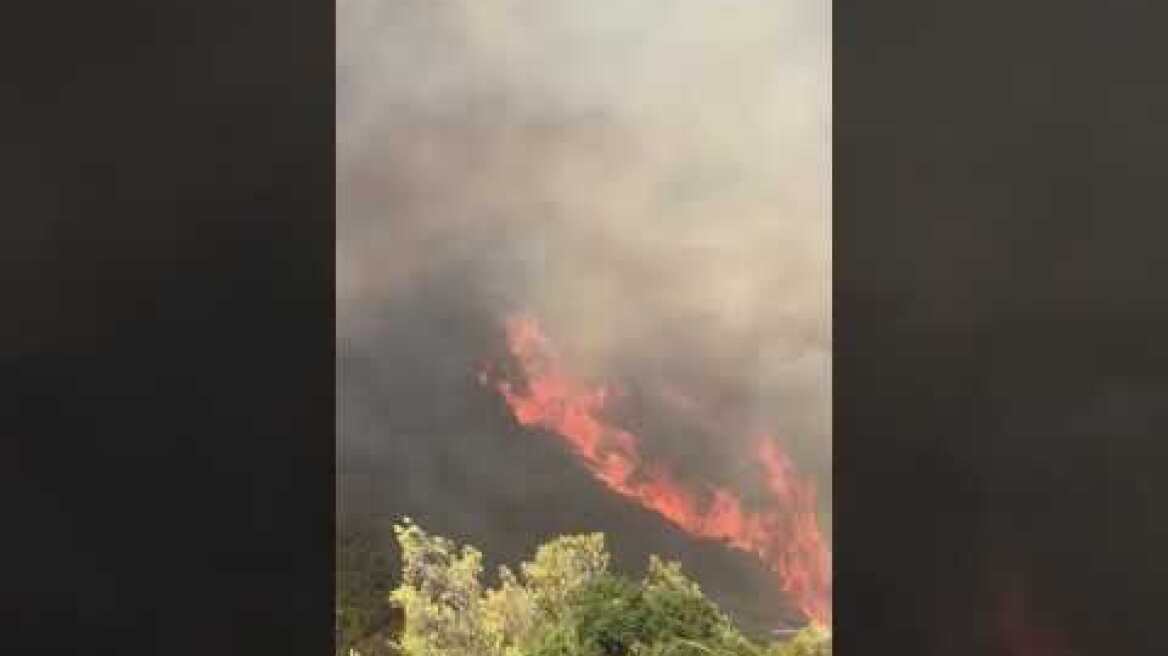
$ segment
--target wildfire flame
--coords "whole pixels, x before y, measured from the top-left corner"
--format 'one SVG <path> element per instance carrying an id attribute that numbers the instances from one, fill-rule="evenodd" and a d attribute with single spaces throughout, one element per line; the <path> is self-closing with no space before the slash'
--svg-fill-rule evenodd
<path id="1" fill-rule="evenodd" d="M 580 382 L 564 370 L 537 322 L 531 317 L 515 316 L 505 323 L 509 352 L 519 367 L 524 381 L 519 384 L 480 370 L 480 382 L 491 385 L 503 396 L 516 421 L 522 426 L 543 429 L 559 437 L 584 466 L 610 490 L 640 504 L 695 537 L 723 541 L 732 547 L 759 557 L 776 574 L 780 587 L 812 624 L 826 628 L 831 622 L 831 557 L 817 523 L 815 493 L 811 483 L 800 478 L 790 460 L 770 436 L 759 436 L 752 456 L 764 481 L 769 497 L 765 509 L 747 508 L 732 490 L 711 485 L 697 491 L 686 488 L 664 465 L 644 460 L 638 436 L 606 420 L 604 410 L 611 397 L 608 388 Z"/>

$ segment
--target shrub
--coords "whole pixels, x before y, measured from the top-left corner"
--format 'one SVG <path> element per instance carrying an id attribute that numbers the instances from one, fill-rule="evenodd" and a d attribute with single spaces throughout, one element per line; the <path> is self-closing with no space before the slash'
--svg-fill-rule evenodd
<path id="1" fill-rule="evenodd" d="M 402 555 L 402 582 L 390 595 L 391 602 L 405 612 L 405 625 L 396 647 L 407 656 L 831 656 L 831 636 L 815 629 L 805 630 L 788 642 L 765 647 L 748 640 L 682 571 L 680 565 L 651 557 L 646 575 L 639 581 L 609 571 L 609 558 L 601 533 L 559 537 L 539 547 L 532 561 L 520 564 L 518 576 L 506 567 L 500 568 L 498 586 L 486 589 L 481 582 L 482 556 L 475 548 L 429 534 L 408 519 L 393 527 Z"/>

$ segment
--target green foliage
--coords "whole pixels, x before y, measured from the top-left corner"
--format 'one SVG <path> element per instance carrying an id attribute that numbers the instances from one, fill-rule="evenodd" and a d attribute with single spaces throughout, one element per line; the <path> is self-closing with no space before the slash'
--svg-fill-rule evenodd
<path id="1" fill-rule="evenodd" d="M 520 565 L 525 585 L 531 592 L 539 610 L 554 618 L 562 617 L 573 594 L 592 581 L 607 572 L 610 558 L 605 548 L 604 537 L 600 532 L 587 535 L 565 536 L 559 537 L 539 547 L 533 561 Z"/>
<path id="2" fill-rule="evenodd" d="M 571 600 L 570 629 L 558 631 L 575 639 L 553 643 L 553 650 L 533 651 L 532 656 L 663 656 L 752 655 L 759 649 L 743 636 L 725 615 L 703 595 L 698 585 L 685 577 L 678 563 L 666 563 L 652 556 L 646 577 L 638 582 L 617 575 L 607 574 L 597 579 Z"/>
<path id="3" fill-rule="evenodd" d="M 498 588 L 487 590 L 481 611 L 484 630 L 491 638 L 491 653 L 517 656 L 523 653 L 518 645 L 527 644 L 537 627 L 538 601 L 530 588 L 522 584 L 508 568 L 504 567 L 500 571 L 500 584 Z"/>
<path id="4" fill-rule="evenodd" d="M 403 652 L 420 656 L 484 656 L 493 652 L 496 637 L 488 634 L 489 626 L 484 620 L 483 605 L 483 589 L 479 579 L 482 569 L 482 554 L 470 546 L 459 547 L 448 539 L 430 535 L 407 519 L 393 528 L 402 552 L 402 584 L 390 594 L 390 600 L 404 610 L 406 623 L 401 645 Z"/>
<path id="5" fill-rule="evenodd" d="M 781 645 L 776 646 L 772 652 L 773 656 L 832 656 L 832 644 L 830 634 L 823 630 L 814 627 L 810 627 L 798 633 L 789 641 Z"/>
<path id="6" fill-rule="evenodd" d="M 684 576 L 679 565 L 651 557 L 647 573 L 639 582 L 609 571 L 609 557 L 601 534 L 559 537 L 539 547 L 532 561 L 520 564 L 518 576 L 506 567 L 500 568 L 498 586 L 486 589 L 481 582 L 482 556 L 475 548 L 430 535 L 407 519 L 393 528 L 402 553 L 402 583 L 388 596 L 405 614 L 405 626 L 396 646 L 407 656 L 830 656 L 830 635 L 807 629 L 787 643 L 763 647 L 747 639 L 719 609 L 703 595 L 698 585 Z"/>

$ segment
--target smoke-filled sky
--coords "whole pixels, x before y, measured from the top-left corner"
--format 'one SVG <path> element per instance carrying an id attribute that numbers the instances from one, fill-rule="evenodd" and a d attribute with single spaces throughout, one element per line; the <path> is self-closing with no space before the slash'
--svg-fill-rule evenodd
<path id="1" fill-rule="evenodd" d="M 621 385 L 641 401 L 641 428 L 648 445 L 719 481 L 735 478 L 736 452 L 758 431 L 773 433 L 830 500 L 830 6 L 814 0 L 592 0 L 339 0 L 337 10 L 337 299 L 340 505 L 348 513 L 410 514 L 438 529 L 509 557 L 555 532 L 606 529 L 613 543 L 638 543 L 653 551 L 687 548 L 640 515 L 613 520 L 620 508 L 555 448 L 515 427 L 495 396 L 474 383 L 476 365 L 504 349 L 500 321 L 516 310 L 537 316 L 577 372 Z M 727 555 L 727 565 L 704 565 L 749 604 L 768 593 Z M 675 421 L 671 408 L 697 420 Z M 716 592 L 721 581 L 701 581 Z"/>

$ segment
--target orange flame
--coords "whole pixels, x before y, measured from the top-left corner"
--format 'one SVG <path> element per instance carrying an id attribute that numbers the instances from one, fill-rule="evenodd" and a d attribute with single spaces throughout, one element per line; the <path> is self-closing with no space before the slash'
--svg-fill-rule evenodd
<path id="1" fill-rule="evenodd" d="M 547 430 L 562 439 L 584 466 L 611 490 L 655 512 L 694 537 L 725 541 L 731 547 L 757 556 L 776 573 L 781 588 L 812 623 L 825 628 L 831 621 L 831 557 L 817 523 L 814 487 L 797 476 L 793 464 L 772 439 L 761 435 L 754 456 L 769 492 L 768 507 L 760 510 L 746 509 L 738 496 L 724 487 L 708 486 L 703 495 L 685 488 L 665 467 L 642 458 L 639 437 L 607 421 L 603 413 L 610 394 L 606 387 L 583 384 L 564 372 L 537 322 L 530 317 L 514 317 L 505 322 L 509 351 L 519 366 L 526 383 L 520 387 L 507 380 L 495 379 L 492 386 L 502 395 L 519 425 Z M 479 374 L 483 385 L 493 381 L 486 369 Z"/>

